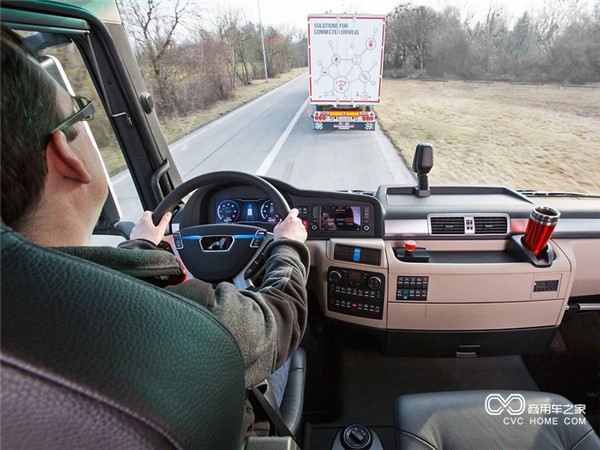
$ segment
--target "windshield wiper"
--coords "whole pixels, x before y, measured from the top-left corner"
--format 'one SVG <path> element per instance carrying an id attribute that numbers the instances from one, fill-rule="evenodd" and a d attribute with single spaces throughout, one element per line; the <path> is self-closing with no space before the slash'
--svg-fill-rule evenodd
<path id="1" fill-rule="evenodd" d="M 532 190 L 523 189 L 516 191 L 528 197 L 575 197 L 596 198 L 600 198 L 600 194 L 591 194 L 572 192 L 564 192 L 542 191 Z"/>

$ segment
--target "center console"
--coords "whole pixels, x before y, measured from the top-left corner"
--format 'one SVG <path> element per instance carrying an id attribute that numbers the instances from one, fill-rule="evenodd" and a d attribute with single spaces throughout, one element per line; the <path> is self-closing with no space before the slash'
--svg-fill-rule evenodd
<path id="1" fill-rule="evenodd" d="M 404 248 L 404 241 L 376 239 L 332 239 L 328 241 L 324 286 L 324 312 L 329 318 L 370 329 L 381 341 L 386 354 L 409 356 L 468 356 L 514 354 L 544 351 L 550 343 L 565 311 L 572 280 L 572 262 L 556 243 L 551 242 L 553 258 L 551 265 L 538 266 L 523 260 L 510 250 L 509 239 L 480 240 L 418 240 L 419 257 L 413 260 L 397 249 Z"/>

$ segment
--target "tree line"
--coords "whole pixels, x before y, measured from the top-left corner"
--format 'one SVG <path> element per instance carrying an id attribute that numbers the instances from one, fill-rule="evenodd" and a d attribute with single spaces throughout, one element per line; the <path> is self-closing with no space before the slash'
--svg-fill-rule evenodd
<path id="1" fill-rule="evenodd" d="M 513 21 L 500 4 L 490 2 L 485 14 L 477 18 L 468 11 L 452 7 L 437 11 L 429 7 L 400 3 L 387 14 L 384 75 L 390 77 L 496 80 L 531 82 L 591 83 L 600 81 L 600 1 L 596 0 L 594 8 L 583 9 L 591 3 L 574 0 L 547 0 Z M 155 100 L 159 116 L 180 117 L 208 107 L 220 100 L 229 98 L 238 87 L 266 77 L 276 77 L 294 67 L 307 66 L 306 31 L 284 30 L 269 26 L 262 29 L 267 70 L 265 75 L 260 25 L 246 19 L 240 10 L 226 10 L 215 13 L 199 10 L 201 4 L 192 0 L 117 0 L 126 29 L 133 42 L 139 64 Z"/>
<path id="2" fill-rule="evenodd" d="M 475 20 L 473 15 L 451 6 L 440 12 L 426 6 L 413 6 L 409 4 L 399 4 L 387 16 L 385 59 L 385 75 L 395 77 L 497 80 L 546 83 L 553 82 L 580 84 L 600 82 L 600 2 L 596 2 L 591 10 L 583 8 L 589 4 L 575 0 L 554 1 L 540 3 L 535 10 L 524 12 L 512 25 L 506 11 L 498 4 L 490 3 L 486 13 L 482 18 Z"/>
<path id="3" fill-rule="evenodd" d="M 167 117 L 180 117 L 210 106 L 219 100 L 228 99 L 239 85 L 251 84 L 253 80 L 276 77 L 292 68 L 306 66 L 306 41 L 297 30 L 284 31 L 271 26 L 263 27 L 262 34 L 259 24 L 246 20 L 239 10 L 227 10 L 213 14 L 208 25 L 205 11 L 198 10 L 198 3 L 187 0 L 119 0 L 118 4 L 128 34 L 132 37 L 137 59 L 149 88 L 153 94 L 158 114 Z M 263 38 L 265 59 L 263 59 Z"/>

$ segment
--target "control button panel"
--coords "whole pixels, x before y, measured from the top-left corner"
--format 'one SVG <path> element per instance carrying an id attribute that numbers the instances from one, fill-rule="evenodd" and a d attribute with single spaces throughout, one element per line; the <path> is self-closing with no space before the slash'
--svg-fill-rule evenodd
<path id="1" fill-rule="evenodd" d="M 303 225 L 307 232 L 308 232 L 309 228 L 309 207 L 307 206 L 298 206 L 295 208 L 297 208 L 299 212 L 298 216 L 302 222 Z"/>
<path id="2" fill-rule="evenodd" d="M 328 272 L 328 310 L 345 314 L 376 319 L 381 319 L 383 316 L 383 305 L 385 285 L 385 276 L 380 273 L 346 269 L 331 267 Z"/>
<path id="3" fill-rule="evenodd" d="M 426 301 L 429 282 L 429 276 L 397 276 L 397 283 L 396 300 L 422 301 Z"/>

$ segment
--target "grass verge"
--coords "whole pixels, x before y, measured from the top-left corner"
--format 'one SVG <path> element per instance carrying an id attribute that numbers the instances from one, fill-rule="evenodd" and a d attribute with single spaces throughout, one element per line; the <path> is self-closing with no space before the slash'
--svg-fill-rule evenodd
<path id="1" fill-rule="evenodd" d="M 376 108 L 381 127 L 410 167 L 416 143 L 427 141 L 434 145 L 435 163 L 430 175 L 432 184 L 474 184 L 503 185 L 518 189 L 528 189 L 600 193 L 600 89 L 566 88 L 555 85 L 534 86 L 505 83 L 479 84 L 459 82 L 434 82 L 385 79 L 383 86 L 383 103 Z"/>

